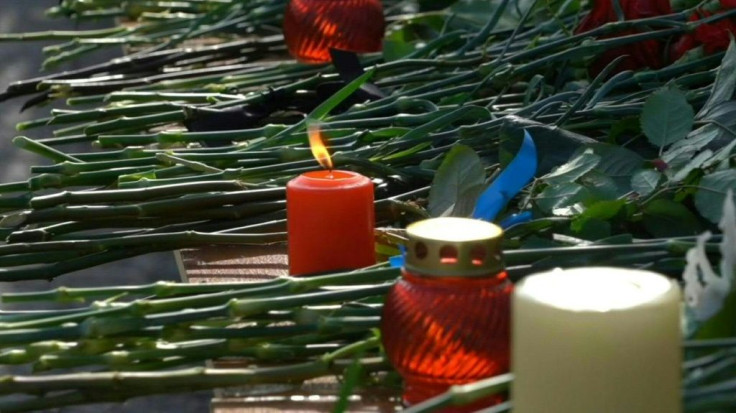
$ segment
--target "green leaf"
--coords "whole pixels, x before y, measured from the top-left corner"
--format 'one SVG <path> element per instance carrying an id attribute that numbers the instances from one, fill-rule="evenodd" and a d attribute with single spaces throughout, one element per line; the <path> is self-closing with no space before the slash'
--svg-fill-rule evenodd
<path id="1" fill-rule="evenodd" d="M 702 166 L 705 168 L 715 168 L 719 166 L 723 163 L 725 167 L 728 167 L 728 163 L 727 161 L 736 147 L 736 139 L 733 139 L 727 146 L 722 148 Z"/>
<path id="2" fill-rule="evenodd" d="M 632 189 L 641 196 L 647 196 L 657 189 L 661 180 L 663 175 L 659 171 L 652 169 L 642 170 L 634 174 L 631 183 Z"/>
<path id="3" fill-rule="evenodd" d="M 641 131 L 641 126 L 638 117 L 632 117 L 626 117 L 612 124 L 611 129 L 609 133 L 609 137 L 612 142 L 624 135 L 638 135 Z"/>
<path id="4" fill-rule="evenodd" d="M 696 156 L 690 159 L 690 161 L 682 167 L 678 169 L 673 174 L 670 170 L 666 171 L 671 175 L 670 182 L 679 182 L 683 180 L 694 170 L 702 167 L 708 160 L 712 158 L 713 154 L 711 150 L 707 149 Z"/>
<path id="5" fill-rule="evenodd" d="M 489 110 L 481 106 L 466 105 L 461 106 L 430 121 L 420 126 L 414 128 L 399 139 L 404 141 L 421 138 L 436 130 L 440 129 L 459 121 L 466 120 L 473 120 L 478 122 L 491 119 L 492 115 Z"/>
<path id="6" fill-rule="evenodd" d="M 622 207 L 626 204 L 626 200 L 612 200 L 608 201 L 598 201 L 589 206 L 584 212 L 574 219 L 571 225 L 571 229 L 577 232 L 581 232 L 588 221 L 594 219 L 602 221 L 606 221 L 616 216 L 621 211 Z"/>
<path id="7" fill-rule="evenodd" d="M 599 163 L 601 159 L 598 155 L 594 154 L 592 150 L 587 150 L 569 162 L 558 167 L 540 179 L 551 185 L 559 184 L 565 182 L 573 182 L 595 168 Z"/>
<path id="8" fill-rule="evenodd" d="M 683 156 L 689 157 L 690 156 L 703 148 L 719 136 L 719 129 L 713 125 L 707 125 L 697 129 L 690 133 L 687 139 L 679 141 L 671 146 L 662 156 L 662 160 L 669 164 Z"/>
<path id="9" fill-rule="evenodd" d="M 592 241 L 611 236 L 611 225 L 609 222 L 595 218 L 584 220 L 575 231 L 577 237 L 590 241 Z"/>
<path id="10" fill-rule="evenodd" d="M 698 114 L 698 119 L 706 118 L 718 105 L 732 99 L 736 90 L 736 45 L 732 38 L 718 70 L 715 82 L 714 81 L 710 96 Z"/>
<path id="11" fill-rule="evenodd" d="M 695 204 L 700 214 L 713 223 L 717 223 L 720 221 L 727 190 L 736 188 L 736 170 L 732 169 L 718 171 L 707 175 L 702 178 L 700 182 L 699 188 L 695 195 Z"/>
<path id="12" fill-rule="evenodd" d="M 705 121 L 713 121 L 724 125 L 733 129 L 736 125 L 736 100 L 729 100 L 714 105 L 705 116 Z"/>
<path id="13" fill-rule="evenodd" d="M 406 36 L 405 30 L 407 29 L 404 28 L 394 31 L 389 34 L 384 38 L 383 45 L 383 58 L 388 62 L 398 60 L 410 54 L 416 50 L 417 44 L 409 41 Z"/>
<path id="14" fill-rule="evenodd" d="M 736 291 L 732 291 L 726 298 L 720 311 L 701 325 L 696 332 L 693 339 L 708 339 L 733 337 L 736 333 L 736 304 Z"/>
<path id="15" fill-rule="evenodd" d="M 596 154 L 601 157 L 601 162 L 596 166 L 595 171 L 607 176 L 613 180 L 618 188 L 618 196 L 623 195 L 631 191 L 630 183 L 634 174 L 641 169 L 645 161 L 640 155 L 633 151 L 617 145 L 600 143 L 592 146 Z"/>
<path id="16" fill-rule="evenodd" d="M 685 138 L 691 130 L 694 122 L 694 112 L 692 107 L 687 101 L 684 93 L 676 89 L 665 89 L 657 92 L 648 98 L 644 105 L 641 116 L 641 122 L 642 130 L 653 145 L 661 148 Z"/>
<path id="17" fill-rule="evenodd" d="M 643 210 L 644 219 L 643 224 L 647 231 L 655 237 L 671 237 L 695 235 L 699 234 L 703 230 L 696 216 L 686 207 L 682 204 L 668 199 L 657 199 L 647 203 Z"/>
<path id="18" fill-rule="evenodd" d="M 375 70 L 370 70 L 356 78 L 343 87 L 319 105 L 310 113 L 306 119 L 317 120 L 321 120 L 326 116 L 336 107 L 356 91 L 373 76 Z"/>
<path id="19" fill-rule="evenodd" d="M 480 159 L 472 148 L 462 145 L 456 145 L 449 151 L 441 165 L 438 169 L 430 189 L 428 209 L 431 216 L 435 217 L 444 216 L 452 216 L 467 217 L 471 215 L 478 197 L 484 188 L 485 171 Z"/>
<path id="20" fill-rule="evenodd" d="M 615 181 L 609 176 L 594 170 L 581 177 L 578 181 L 582 185 L 589 190 L 592 197 L 597 200 L 612 200 L 620 197 L 623 193 L 619 188 Z"/>
<path id="21" fill-rule="evenodd" d="M 553 214 L 555 209 L 561 209 L 582 201 L 589 197 L 589 191 L 581 185 L 571 182 L 567 182 L 562 184 L 549 186 L 542 191 L 535 199 L 536 204 L 547 214 Z"/>
<path id="22" fill-rule="evenodd" d="M 440 10 L 449 6 L 456 2 L 458 0 L 418 0 L 419 7 L 421 12 L 436 10 Z"/>

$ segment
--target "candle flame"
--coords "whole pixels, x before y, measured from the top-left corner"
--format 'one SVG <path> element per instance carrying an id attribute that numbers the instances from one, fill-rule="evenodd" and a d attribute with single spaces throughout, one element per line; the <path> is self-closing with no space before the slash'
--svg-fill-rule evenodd
<path id="1" fill-rule="evenodd" d="M 333 168 L 333 163 L 330 155 L 324 142 L 324 138 L 319 125 L 315 123 L 308 126 L 308 134 L 310 146 L 313 155 L 322 167 L 331 171 Z"/>

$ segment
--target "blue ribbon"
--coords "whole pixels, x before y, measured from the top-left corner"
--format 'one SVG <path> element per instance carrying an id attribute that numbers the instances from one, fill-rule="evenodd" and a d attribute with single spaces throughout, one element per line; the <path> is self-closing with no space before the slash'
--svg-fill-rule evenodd
<path id="1" fill-rule="evenodd" d="M 511 199 L 515 196 L 529 183 L 536 173 L 537 167 L 537 153 L 535 143 L 529 134 L 525 129 L 523 142 L 516 156 L 487 189 L 480 195 L 473 213 L 473 218 L 489 221 L 493 221 L 496 217 L 506 206 Z"/>
<path id="2" fill-rule="evenodd" d="M 529 133 L 525 130 L 521 147 L 515 157 L 486 190 L 480 196 L 476 204 L 473 214 L 473 218 L 489 221 L 493 221 L 500 212 L 507 206 L 508 202 L 522 190 L 533 178 L 536 173 L 538 164 L 536 147 Z M 505 229 L 517 224 L 530 221 L 533 216 L 529 210 L 509 216 L 498 224 Z M 404 246 L 400 246 L 401 255 L 390 257 L 389 262 L 391 267 L 400 268 L 404 264 L 406 250 Z"/>

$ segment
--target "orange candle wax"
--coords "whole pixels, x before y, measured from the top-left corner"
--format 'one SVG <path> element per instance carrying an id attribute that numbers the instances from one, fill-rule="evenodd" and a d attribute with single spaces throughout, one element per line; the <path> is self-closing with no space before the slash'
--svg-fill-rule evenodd
<path id="1" fill-rule="evenodd" d="M 355 172 L 335 170 L 325 170 L 305 173 L 287 183 L 287 219 L 289 270 L 291 275 L 301 275 L 359 268 L 375 264 L 374 232 L 374 198 L 373 185 L 370 179 Z"/>

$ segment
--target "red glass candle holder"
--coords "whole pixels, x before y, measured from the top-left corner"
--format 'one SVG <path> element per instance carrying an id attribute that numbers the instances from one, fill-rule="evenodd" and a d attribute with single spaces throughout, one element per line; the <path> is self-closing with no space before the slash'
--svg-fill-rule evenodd
<path id="1" fill-rule="evenodd" d="M 500 254 L 501 230 L 493 224 L 476 220 L 457 218 L 439 218 L 416 223 L 407 229 L 410 241 L 402 277 L 388 294 L 384 307 L 381 325 L 383 342 L 388 358 L 404 379 L 404 402 L 409 405 L 415 404 L 444 392 L 452 385 L 469 383 L 509 371 L 510 342 L 510 298 L 513 288 L 504 270 Z M 467 406 L 446 409 L 442 412 L 470 412 L 501 402 L 503 395 L 482 400 Z"/>
<path id="2" fill-rule="evenodd" d="M 310 63 L 323 63 L 332 61 L 328 50 L 331 48 L 359 53 L 381 51 L 385 26 L 381 0 L 290 0 L 285 10 L 283 29 L 286 43 L 289 51 L 298 60 Z"/>

